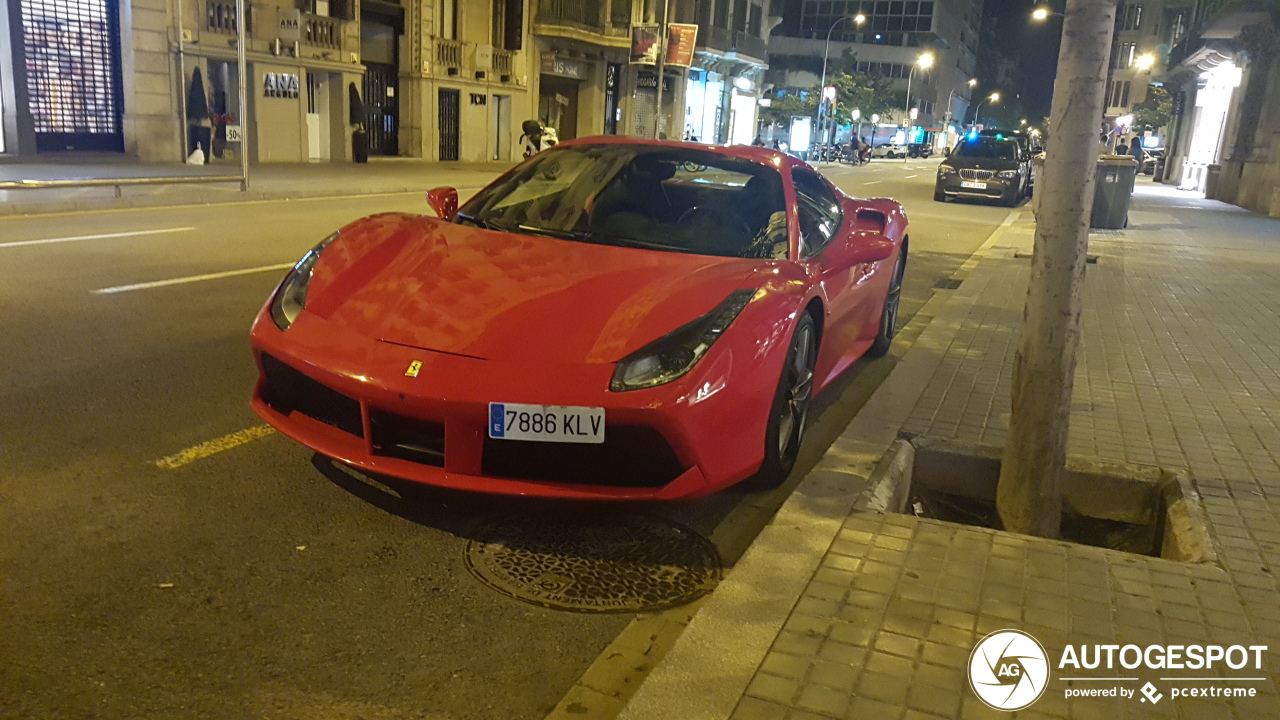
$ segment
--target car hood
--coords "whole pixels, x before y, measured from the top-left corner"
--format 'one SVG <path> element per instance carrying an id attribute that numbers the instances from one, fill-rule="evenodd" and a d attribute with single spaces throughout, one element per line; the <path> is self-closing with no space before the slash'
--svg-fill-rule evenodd
<path id="1" fill-rule="evenodd" d="M 1018 161 L 1010 159 L 983 158 L 955 156 L 949 156 L 943 163 L 957 169 L 1010 170 L 1019 169 Z"/>
<path id="2" fill-rule="evenodd" d="M 484 359 L 569 364 L 614 362 L 660 336 L 708 312 L 742 284 L 761 261 L 614 247 L 560 239 L 495 232 L 415 215 L 391 214 L 369 217 L 347 227 L 322 254 L 313 274 L 305 309 L 373 340 Z"/>

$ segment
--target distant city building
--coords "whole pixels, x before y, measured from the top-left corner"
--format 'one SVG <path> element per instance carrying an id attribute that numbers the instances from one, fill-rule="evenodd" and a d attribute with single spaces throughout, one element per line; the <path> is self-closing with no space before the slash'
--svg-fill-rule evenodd
<path id="1" fill-rule="evenodd" d="M 903 108 L 880 119 L 882 124 L 914 128 L 916 138 L 925 131 L 945 136 L 948 126 L 961 126 L 974 92 L 966 83 L 977 76 L 976 61 L 983 0 L 787 0 L 783 20 L 770 37 L 768 81 L 776 87 L 812 88 L 819 82 L 826 39 L 830 33 L 830 58 L 839 58 L 846 49 L 856 56 L 858 72 L 890 78 L 904 96 Z M 925 51 L 934 56 L 931 68 L 910 70 Z M 917 110 L 916 119 L 909 118 L 908 106 Z M 910 79 L 911 99 L 904 97 Z M 854 21 L 861 14 L 863 22 Z"/>

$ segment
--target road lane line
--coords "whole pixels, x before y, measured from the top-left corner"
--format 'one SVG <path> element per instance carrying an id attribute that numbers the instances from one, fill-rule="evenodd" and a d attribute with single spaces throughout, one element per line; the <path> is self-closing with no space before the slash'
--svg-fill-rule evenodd
<path id="1" fill-rule="evenodd" d="M 71 242 L 101 239 L 119 238 L 192 231 L 195 227 L 174 227 L 160 229 L 88 235 L 21 241 L 5 243 L 0 243 L 0 248 Z"/>
<path id="2" fill-rule="evenodd" d="M 284 197 L 256 200 L 233 200 L 196 203 L 148 205 L 122 208 L 108 208 L 42 213 L 17 213 L 0 216 L 0 222 L 11 220 L 28 220 L 89 214 L 100 215 L 108 213 L 147 212 L 164 210 L 213 208 L 222 205 L 253 205 L 298 202 L 346 200 L 416 195 L 423 196 L 424 192 L 420 190 L 405 190 L 352 195 L 348 194 L 296 197 Z M 463 193 L 481 190 L 486 185 L 457 187 L 461 198 L 468 197 Z"/>
<path id="3" fill-rule="evenodd" d="M 281 264 L 184 277 L 97 289 L 91 292 L 95 294 L 114 294 L 139 290 L 234 277 L 292 268 L 297 263 L 283 263 Z"/>
<path id="4" fill-rule="evenodd" d="M 152 462 L 156 466 L 163 469 L 176 469 L 195 461 L 223 451 L 228 450 L 272 434 L 276 432 L 273 428 L 267 425 L 260 425 L 243 430 L 185 449 L 180 452 Z"/>
<path id="5" fill-rule="evenodd" d="M 882 181 L 871 181 L 865 182 L 862 184 L 867 185 L 878 184 Z"/>
<path id="6" fill-rule="evenodd" d="M 911 175 L 905 176 L 905 179 L 909 179 L 918 177 L 918 175 L 916 174 Z"/>

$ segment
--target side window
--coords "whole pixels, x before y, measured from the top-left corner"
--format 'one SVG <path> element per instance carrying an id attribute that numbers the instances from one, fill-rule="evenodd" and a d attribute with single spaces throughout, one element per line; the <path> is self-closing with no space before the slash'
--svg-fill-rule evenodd
<path id="1" fill-rule="evenodd" d="M 800 220 L 801 242 L 800 257 L 806 259 L 816 256 L 838 233 L 843 217 L 838 200 L 824 181 L 812 172 L 796 168 L 793 173 Z"/>

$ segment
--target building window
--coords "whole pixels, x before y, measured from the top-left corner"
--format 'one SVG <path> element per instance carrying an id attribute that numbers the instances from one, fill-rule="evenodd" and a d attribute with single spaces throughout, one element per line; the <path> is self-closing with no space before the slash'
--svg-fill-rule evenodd
<path id="1" fill-rule="evenodd" d="M 458 15 L 457 0 L 440 0 L 439 6 L 440 10 L 439 31 L 439 37 L 450 40 L 456 40 L 458 37 Z"/>
<path id="2" fill-rule="evenodd" d="M 841 23 L 832 34 L 832 40 L 847 42 L 857 42 L 860 33 L 864 35 L 863 42 L 902 45 L 905 33 L 932 31 L 934 2 L 927 0 L 822 0 L 802 3 L 801 8 L 801 33 L 803 37 L 824 38 L 834 23 L 843 18 L 862 14 L 867 17 L 867 22 L 860 28 L 850 23 Z"/>
<path id="3" fill-rule="evenodd" d="M 493 6 L 492 37 L 491 42 L 495 48 L 512 51 L 521 49 L 523 32 L 523 0 L 492 0 Z"/>
<path id="4" fill-rule="evenodd" d="M 1128 107 L 1130 89 L 1130 81 L 1118 81 L 1112 81 L 1108 96 L 1108 107 Z"/>
<path id="5" fill-rule="evenodd" d="M 1135 31 L 1140 29 L 1142 25 L 1143 13 L 1144 6 L 1140 4 L 1122 4 L 1118 9 L 1116 20 L 1118 30 L 1126 31 Z"/>
<path id="6" fill-rule="evenodd" d="M 1132 65 L 1136 56 L 1136 43 L 1132 42 L 1125 42 L 1116 45 L 1116 51 L 1111 64 L 1111 68 L 1127 69 Z"/>

